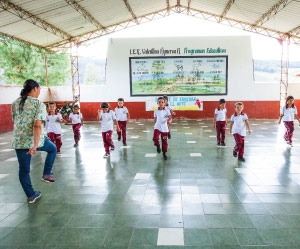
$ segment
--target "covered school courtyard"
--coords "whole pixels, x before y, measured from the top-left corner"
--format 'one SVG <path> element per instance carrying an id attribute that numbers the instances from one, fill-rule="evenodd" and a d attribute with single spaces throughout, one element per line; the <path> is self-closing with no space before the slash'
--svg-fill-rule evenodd
<path id="1" fill-rule="evenodd" d="M 196 0 L 168 0 L 164 1 L 124 0 L 99 1 L 93 0 L 41 0 L 37 1 L 5 0 L 0 2 L 0 33 L 7 41 L 11 39 L 54 52 L 70 49 L 72 73 L 72 85 L 59 87 L 42 86 L 40 98 L 43 102 L 54 101 L 61 105 L 65 101 L 78 101 L 85 120 L 79 147 L 74 148 L 72 125 L 63 125 L 63 143 L 61 155 L 57 156 L 52 173 L 56 183 L 40 182 L 45 154 L 39 151 L 32 159 L 31 176 L 34 188 L 42 192 L 42 197 L 34 204 L 28 204 L 18 178 L 18 162 L 15 152 L 11 147 L 13 125 L 10 110 L 12 101 L 19 96 L 21 86 L 0 86 L 0 216 L 0 249 L 44 249 L 48 248 L 105 249 L 151 249 L 158 248 L 181 249 L 300 249 L 300 151 L 299 127 L 296 121 L 292 148 L 283 140 L 284 126 L 277 124 L 279 111 L 287 95 L 295 96 L 295 105 L 300 108 L 300 84 L 288 84 L 289 66 L 289 43 L 300 44 L 299 1 L 287 0 L 273 0 L 259 1 L 237 0 L 200 1 Z M 204 108 L 201 112 L 178 110 L 170 128 L 172 136 L 169 142 L 168 160 L 164 160 L 153 145 L 153 111 L 146 111 L 149 96 L 135 94 L 129 82 L 129 70 L 128 59 L 140 58 L 137 48 L 161 48 L 163 39 L 168 42 L 164 49 L 171 48 L 172 42 L 189 46 L 199 43 L 199 49 L 211 43 L 214 49 L 223 44 L 228 57 L 228 85 L 224 94 L 200 96 Z M 177 38 L 163 37 L 148 39 L 111 40 L 111 51 L 108 55 L 106 84 L 102 86 L 81 86 L 79 81 L 77 49 L 85 43 L 97 38 L 169 15 L 187 15 L 270 37 L 278 40 L 282 45 L 281 71 L 279 84 L 254 84 L 251 72 L 251 49 L 237 46 L 243 44 L 250 45 L 249 40 L 242 38 L 243 43 L 225 38 L 215 37 Z M 249 118 L 252 132 L 245 140 L 245 162 L 240 162 L 232 154 L 234 140 L 227 127 L 226 146 L 217 148 L 215 131 L 213 127 L 213 112 L 220 97 L 227 100 L 228 118 L 233 114 L 235 101 L 242 101 Z M 114 108 L 118 97 L 124 97 L 131 116 L 127 131 L 127 147 L 118 141 L 115 132 L 112 137 L 116 148 L 109 158 L 103 158 L 104 152 L 100 126 L 96 121 L 96 112 L 101 102 L 106 101 Z M 115 55 L 129 53 L 120 60 Z M 184 52 L 184 45 L 177 46 Z M 224 56 L 218 52 L 212 56 Z M 122 46 L 127 49 L 120 53 Z M 116 73 L 115 68 L 123 69 Z M 241 64 L 238 59 L 247 62 Z"/>

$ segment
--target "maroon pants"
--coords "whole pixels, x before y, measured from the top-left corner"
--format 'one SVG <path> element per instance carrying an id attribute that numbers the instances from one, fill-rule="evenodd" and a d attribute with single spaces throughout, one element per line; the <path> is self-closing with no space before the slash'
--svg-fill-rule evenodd
<path id="1" fill-rule="evenodd" d="M 110 147 L 113 148 L 114 148 L 114 145 L 112 139 L 112 135 L 113 131 L 111 130 L 110 130 L 106 132 L 102 132 L 102 137 L 105 150 L 106 154 L 110 154 Z"/>
<path id="2" fill-rule="evenodd" d="M 155 146 L 159 146 L 160 144 L 159 140 L 159 136 L 161 136 L 162 146 L 162 152 L 167 152 L 168 148 L 168 133 L 170 132 L 162 132 L 157 129 L 154 130 L 153 138 L 154 144 Z"/>
<path id="3" fill-rule="evenodd" d="M 225 142 L 226 126 L 226 121 L 218 121 L 216 122 L 216 126 L 217 142 L 219 143 L 223 143 Z"/>
<path id="4" fill-rule="evenodd" d="M 73 131 L 74 135 L 74 140 L 77 145 L 80 139 L 80 135 L 81 135 L 80 133 L 81 123 L 77 123 L 79 124 L 72 124 Z"/>
<path id="5" fill-rule="evenodd" d="M 126 129 L 127 121 L 118 121 L 119 129 L 120 127 L 120 132 L 117 132 L 118 136 L 118 138 L 122 138 L 120 137 L 122 136 L 123 143 L 126 143 Z"/>
<path id="6" fill-rule="evenodd" d="M 292 139 L 294 130 L 294 122 L 292 121 L 284 121 L 284 126 L 285 124 L 286 131 L 284 135 L 285 140 L 286 140 L 292 143 Z"/>
<path id="7" fill-rule="evenodd" d="M 57 152 L 60 152 L 60 147 L 61 149 L 62 143 L 61 134 L 56 134 L 52 132 L 48 133 L 47 134 L 48 138 L 55 144 L 57 148 Z"/>
<path id="8" fill-rule="evenodd" d="M 236 143 L 233 151 L 238 153 L 238 158 L 243 158 L 244 154 L 244 136 L 240 136 L 242 135 L 235 133 L 237 134 L 233 134 L 234 138 Z"/>

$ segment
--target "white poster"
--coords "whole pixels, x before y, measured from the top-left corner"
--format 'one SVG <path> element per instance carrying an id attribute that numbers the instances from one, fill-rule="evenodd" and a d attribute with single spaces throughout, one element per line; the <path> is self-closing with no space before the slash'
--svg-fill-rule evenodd
<path id="1" fill-rule="evenodd" d="M 199 96 L 168 96 L 168 103 L 172 110 L 176 111 L 177 110 L 188 110 L 199 111 L 203 111 L 203 102 Z M 146 103 L 146 111 L 152 111 L 157 109 L 157 101 L 158 97 L 155 97 L 151 98 L 147 98 Z"/>

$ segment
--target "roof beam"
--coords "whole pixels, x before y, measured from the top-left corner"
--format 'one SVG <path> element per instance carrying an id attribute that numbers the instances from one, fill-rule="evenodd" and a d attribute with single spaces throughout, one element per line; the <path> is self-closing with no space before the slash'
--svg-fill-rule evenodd
<path id="1" fill-rule="evenodd" d="M 234 4 L 235 0 L 229 0 L 224 10 L 223 11 L 223 12 L 220 17 L 220 22 L 223 18 L 224 17 L 225 17 L 227 13 L 230 9 L 233 4 Z"/>
<path id="2" fill-rule="evenodd" d="M 125 4 L 128 10 L 136 23 L 138 24 L 138 20 L 130 5 L 127 0 L 123 0 L 123 1 Z"/>
<path id="3" fill-rule="evenodd" d="M 138 22 L 128 21 L 120 23 L 110 26 L 106 27 L 105 34 L 103 30 L 96 30 L 76 37 L 75 36 L 73 40 L 79 43 L 83 43 L 109 34 L 118 31 L 131 27 L 138 25 L 140 23 L 144 23 L 164 17 L 170 15 L 170 11 L 166 9 L 164 10 L 157 11 L 140 17 L 138 17 Z M 52 44 L 48 44 L 50 45 L 46 46 L 49 50 L 53 50 L 57 49 L 58 50 L 64 48 L 68 48 L 70 43 L 66 40 Z"/>
<path id="4" fill-rule="evenodd" d="M 73 38 L 70 35 L 63 31 L 57 28 L 43 20 L 36 16 L 23 9 L 7 0 L 1 0 L 0 3 L 0 9 L 2 9 L 9 12 L 18 17 L 33 24 L 38 27 L 43 29 L 55 35 L 63 38 L 64 39 L 69 39 Z"/>
<path id="5" fill-rule="evenodd" d="M 289 31 L 288 34 L 293 35 L 299 35 L 300 33 L 300 26 L 297 27 Z"/>
<path id="6" fill-rule="evenodd" d="M 87 20 L 94 25 L 99 29 L 104 29 L 106 28 L 102 26 L 89 12 L 80 5 L 78 4 L 76 0 L 64 0 L 77 11 Z"/>
<path id="7" fill-rule="evenodd" d="M 181 4 L 180 0 L 177 0 L 177 2 L 175 6 L 176 12 L 177 13 L 181 13 Z M 173 6 L 172 8 L 174 8 Z"/>
<path id="8" fill-rule="evenodd" d="M 242 30 L 255 33 L 273 38 L 279 39 L 283 39 L 287 35 L 274 30 L 263 28 L 264 27 L 253 26 L 253 24 L 247 23 L 242 23 L 232 19 L 225 17 L 220 21 L 220 16 L 210 13 L 182 6 L 182 14 L 184 14 L 199 18 L 204 20 L 213 22 L 218 23 L 229 26 L 233 28 L 237 28 Z M 106 28 L 106 32 L 104 34 L 103 30 L 97 30 L 73 38 L 79 42 L 86 42 L 108 34 L 128 28 L 137 25 L 137 23 L 130 21 L 126 22 L 120 23 Z M 170 8 L 171 12 L 166 9 L 162 11 L 157 11 L 141 17 L 138 17 L 140 23 L 144 23 L 159 18 L 168 16 L 173 13 L 178 13 L 178 9 L 176 5 Z M 51 50 L 60 49 L 68 47 L 69 42 L 65 40 L 54 44 L 50 44 L 46 47 Z M 292 43 L 300 45 L 300 37 L 291 34 L 290 39 Z"/>
<path id="9" fill-rule="evenodd" d="M 186 12 L 182 11 L 183 14 L 185 14 L 203 19 L 204 20 L 215 22 L 229 26 L 235 28 L 241 29 L 245 31 L 251 32 L 277 39 L 285 39 L 286 35 L 286 33 L 281 32 L 274 30 L 269 29 L 262 27 L 257 26 L 253 26 L 253 24 L 243 22 L 239 22 L 235 20 L 226 17 L 225 16 L 221 22 L 219 16 L 214 14 L 202 11 L 195 9 L 189 9 L 189 11 L 186 7 Z M 290 34 L 290 41 L 295 44 L 300 45 L 300 36 Z M 176 9 L 173 10 L 176 11 Z"/>
<path id="10" fill-rule="evenodd" d="M 273 6 L 256 21 L 253 26 L 260 26 L 264 24 L 266 22 L 273 16 L 275 16 L 278 12 L 284 8 L 290 3 L 294 0 L 278 0 L 280 1 Z"/>
<path id="11" fill-rule="evenodd" d="M 189 9 L 191 5 L 191 0 L 188 0 L 188 4 L 187 9 Z"/>
<path id="12" fill-rule="evenodd" d="M 169 11 L 170 11 L 170 1 L 168 0 L 166 0 L 166 10 Z"/>
<path id="13" fill-rule="evenodd" d="M 50 51 L 50 50 L 37 44 L 33 43 L 31 43 L 22 39 L 18 38 L 2 32 L 0 32 L 0 39 L 1 37 L 1 36 L 14 40 L 20 43 L 21 44 L 28 44 L 29 46 L 33 46 L 37 47 L 41 49 Z"/>
<path id="14" fill-rule="evenodd" d="M 105 27 L 105 29 L 96 29 L 90 32 L 80 35 L 73 37 L 70 39 L 65 39 L 55 43 L 51 43 L 42 47 L 46 49 L 51 50 L 58 50 L 69 47 L 69 42 L 72 41 L 81 43 L 86 42 L 111 33 L 122 30 L 127 28 L 132 27 L 140 23 L 144 23 L 156 19 L 167 16 L 171 14 L 178 13 L 178 10 L 181 9 L 180 13 L 195 17 L 197 17 L 207 21 L 211 21 L 232 27 L 278 39 L 282 39 L 287 35 L 285 33 L 270 29 L 258 26 L 255 26 L 251 23 L 240 22 L 236 20 L 229 18 L 224 15 L 226 9 L 234 4 L 234 0 L 228 0 L 227 6 L 224 10 L 222 19 L 220 18 L 221 16 L 207 12 L 196 9 L 191 8 L 190 4 L 192 0 L 188 0 L 188 6 L 177 6 L 180 5 L 180 0 L 177 0 L 177 3 L 169 9 L 165 8 L 164 10 L 156 11 L 142 16 L 136 17 L 136 21 L 132 19 L 128 21 L 122 22 L 109 26 Z M 290 34 L 290 42 L 300 45 L 300 36 L 298 35 L 300 32 L 300 26 L 288 32 L 292 34 Z M 0 7 L 6 4 L 8 9 L 8 1 L 0 0 Z M 170 4 L 169 0 L 166 0 L 166 4 Z M 21 40 L 13 36 L 12 38 L 19 40 Z M 4 34 L 3 35 L 10 37 L 10 35 Z M 33 45 L 38 46 L 38 45 L 30 43 Z"/>

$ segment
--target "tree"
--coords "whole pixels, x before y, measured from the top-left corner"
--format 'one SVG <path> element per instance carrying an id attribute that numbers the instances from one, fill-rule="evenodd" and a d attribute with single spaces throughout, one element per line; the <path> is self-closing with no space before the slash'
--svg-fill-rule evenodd
<path id="1" fill-rule="evenodd" d="M 158 87 L 161 82 L 161 78 L 163 77 L 165 68 L 165 63 L 164 61 L 156 60 L 157 61 L 153 61 L 151 70 L 152 72 L 152 74 L 153 80 L 157 82 L 157 89 Z"/>
<path id="2" fill-rule="evenodd" d="M 42 85 L 46 86 L 46 73 L 44 59 L 45 55 L 47 59 L 48 81 L 48 86 L 55 85 L 65 85 L 66 81 L 69 77 L 70 73 L 70 60 L 68 55 L 63 53 L 61 54 L 57 54 L 46 51 L 40 48 L 16 41 L 12 39 L 0 36 L 0 68 L 4 70 L 4 73 L 0 75 L 2 81 L 10 85 L 22 85 L 26 79 L 31 78 L 36 80 Z"/>

